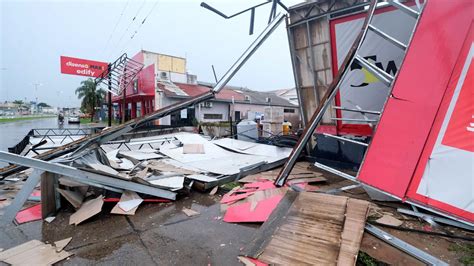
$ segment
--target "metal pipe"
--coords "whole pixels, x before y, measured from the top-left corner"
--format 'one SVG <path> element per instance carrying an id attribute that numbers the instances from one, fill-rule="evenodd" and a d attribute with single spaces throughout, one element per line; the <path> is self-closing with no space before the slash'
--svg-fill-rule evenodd
<path id="1" fill-rule="evenodd" d="M 237 72 L 256 51 L 261 45 L 274 31 L 278 27 L 285 17 L 286 16 L 280 13 L 264 30 L 254 41 L 244 52 L 231 67 L 223 76 L 216 85 L 212 88 L 213 93 L 217 93 L 225 87 L 225 86 L 230 80 Z"/>
<path id="2" fill-rule="evenodd" d="M 380 115 L 381 113 L 382 112 L 376 111 L 365 110 L 359 109 L 355 109 L 347 108 L 338 106 L 334 106 L 331 108 L 344 111 L 352 112 L 356 112 L 366 114 Z"/>
<path id="3" fill-rule="evenodd" d="M 356 177 L 350 175 L 345 173 L 338 170 L 325 165 L 317 162 L 314 163 L 315 167 L 316 167 L 334 174 L 345 178 L 356 182 Z"/>
<path id="4" fill-rule="evenodd" d="M 391 245 L 400 250 L 412 256 L 429 265 L 449 265 L 441 260 L 407 243 L 384 231 L 376 227 L 366 223 L 365 230 L 369 233 Z"/>
<path id="5" fill-rule="evenodd" d="M 345 141 L 364 146 L 368 146 L 368 144 L 363 142 L 360 142 L 355 140 L 349 139 L 342 137 L 329 134 L 325 133 L 323 133 L 324 136 L 334 138 L 344 142 Z"/>

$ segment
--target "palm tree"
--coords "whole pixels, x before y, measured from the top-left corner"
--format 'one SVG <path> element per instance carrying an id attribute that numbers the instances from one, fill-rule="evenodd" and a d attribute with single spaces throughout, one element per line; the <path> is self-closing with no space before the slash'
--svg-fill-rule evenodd
<path id="1" fill-rule="evenodd" d="M 101 89 L 97 90 L 96 85 L 93 80 L 90 78 L 81 82 L 81 86 L 76 89 L 75 92 L 79 99 L 82 99 L 81 106 L 81 110 L 91 114 L 91 121 L 92 123 L 95 113 L 95 107 L 100 105 L 103 101 L 105 95 L 105 91 Z"/>

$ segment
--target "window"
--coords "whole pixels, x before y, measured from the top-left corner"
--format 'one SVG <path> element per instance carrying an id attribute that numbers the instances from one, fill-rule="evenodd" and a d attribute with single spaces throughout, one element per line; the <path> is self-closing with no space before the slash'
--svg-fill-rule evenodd
<path id="1" fill-rule="evenodd" d="M 245 96 L 245 101 L 249 101 L 250 103 L 250 96 L 246 95 Z"/>
<path id="2" fill-rule="evenodd" d="M 135 79 L 133 82 L 133 89 L 134 93 L 138 93 L 138 79 Z"/>
<path id="3" fill-rule="evenodd" d="M 223 115 L 221 114 L 204 114 L 204 119 L 220 120 L 224 119 L 223 118 Z"/>
<path id="4" fill-rule="evenodd" d="M 270 97 L 266 97 L 266 102 L 269 103 L 271 102 L 271 98 Z"/>
<path id="5" fill-rule="evenodd" d="M 284 111 L 284 113 L 295 113 L 295 109 L 289 108 L 285 108 Z"/>

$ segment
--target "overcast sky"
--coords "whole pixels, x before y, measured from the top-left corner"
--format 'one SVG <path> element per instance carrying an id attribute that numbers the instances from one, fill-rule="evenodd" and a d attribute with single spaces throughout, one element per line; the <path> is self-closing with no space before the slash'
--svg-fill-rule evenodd
<path id="1" fill-rule="evenodd" d="M 0 101 L 20 99 L 34 100 L 36 96 L 40 102 L 46 102 L 55 106 L 75 106 L 80 104 L 73 91 L 85 77 L 60 74 L 59 60 L 61 55 L 108 62 L 112 61 L 125 52 L 131 57 L 141 49 L 178 56 L 186 57 L 188 71 L 198 76 L 198 81 L 214 81 L 211 65 L 215 66 L 218 78 L 224 73 L 266 25 L 269 13 L 270 4 L 256 10 L 255 35 L 248 35 L 250 13 L 228 20 L 200 7 L 200 0 L 170 0 L 148 1 L 139 0 L 105 1 L 22 1 L 0 0 L 1 17 L 0 24 Z M 230 84 L 262 91 L 294 87 L 294 82 L 291 68 L 286 31 L 283 23 L 231 81 Z M 229 15 L 264 0 L 208 0 L 207 3 Z M 291 6 L 303 0 L 284 0 L 285 5 Z M 34 86 L 35 82 L 41 84 L 36 92 Z M 139 26 L 147 15 L 145 23 Z"/>

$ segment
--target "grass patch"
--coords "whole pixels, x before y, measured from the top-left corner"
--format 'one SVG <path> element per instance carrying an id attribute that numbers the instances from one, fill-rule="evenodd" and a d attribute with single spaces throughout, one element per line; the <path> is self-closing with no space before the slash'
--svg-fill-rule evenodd
<path id="1" fill-rule="evenodd" d="M 9 117 L 11 118 L 4 117 L 0 118 L 0 123 L 6 123 L 19 121 L 26 120 L 32 120 L 37 119 L 48 118 L 55 117 L 55 115 L 50 115 L 52 116 L 34 116 L 16 117 Z"/>
<path id="2" fill-rule="evenodd" d="M 357 266 L 382 266 L 389 265 L 377 260 L 366 253 L 361 251 L 359 251 L 358 257 L 356 263 Z"/>
<path id="3" fill-rule="evenodd" d="M 80 124 L 87 124 L 94 123 L 98 123 L 106 125 L 108 125 L 108 119 L 106 119 L 102 121 L 92 121 L 92 123 L 90 118 L 80 118 Z M 116 120 L 112 120 L 112 125 L 116 125 L 121 124 Z"/>
<path id="4" fill-rule="evenodd" d="M 458 261 L 464 265 L 474 265 L 474 244 L 466 243 L 453 243 L 447 250 L 452 251 L 461 256 L 458 260 Z"/>
<path id="5" fill-rule="evenodd" d="M 219 186 L 225 190 L 229 190 L 229 191 L 236 187 L 240 186 L 240 183 L 236 182 L 229 182 L 231 183 L 227 183 L 221 186 Z"/>

